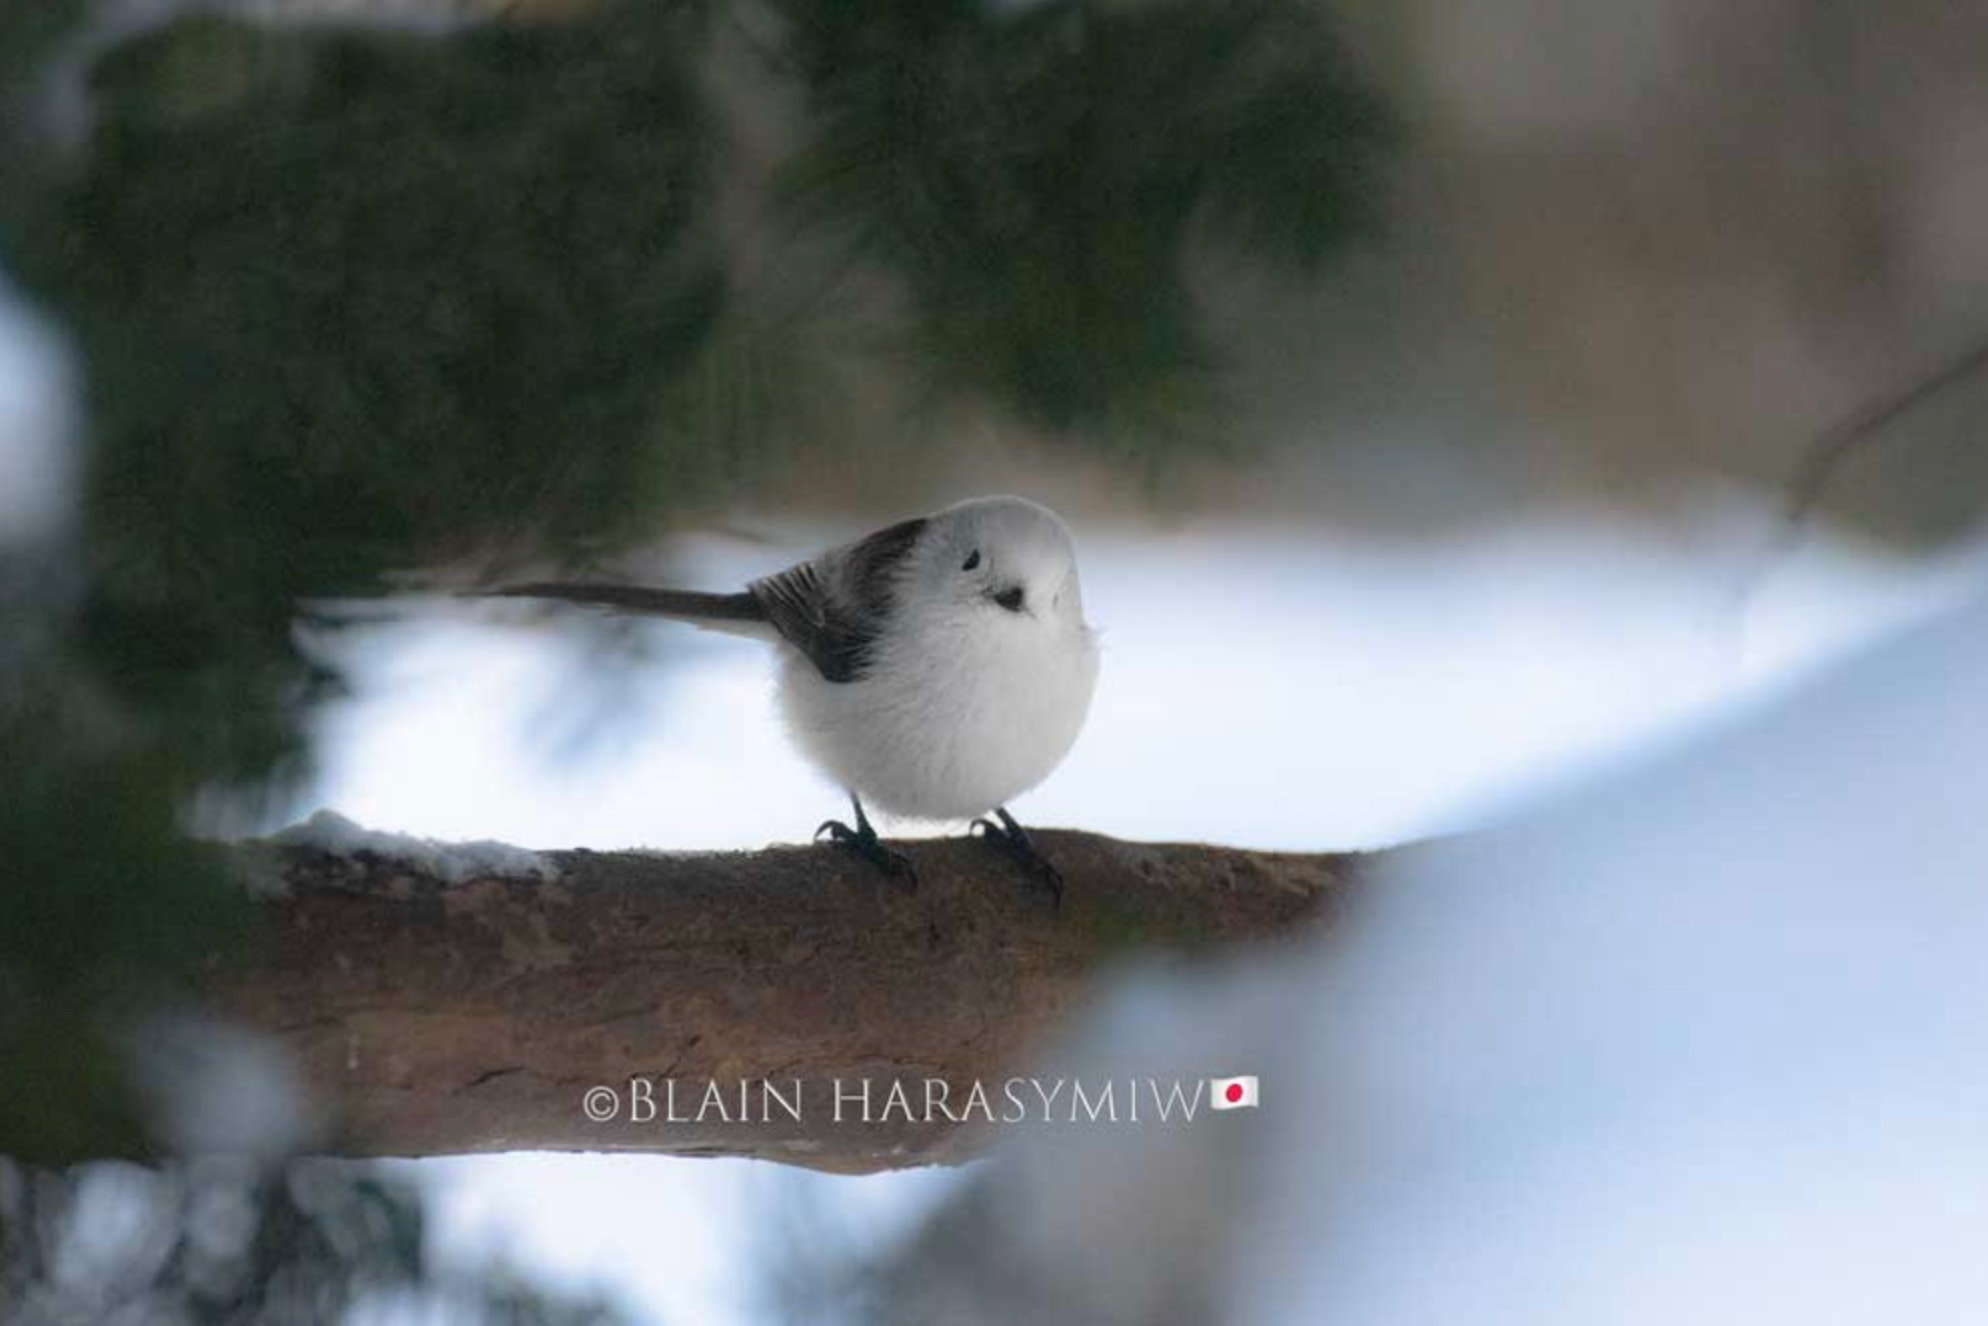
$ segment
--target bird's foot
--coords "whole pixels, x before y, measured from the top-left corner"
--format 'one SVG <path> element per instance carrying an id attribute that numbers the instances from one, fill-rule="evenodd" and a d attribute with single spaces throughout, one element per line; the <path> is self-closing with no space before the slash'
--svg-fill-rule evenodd
<path id="1" fill-rule="evenodd" d="M 874 830 L 865 820 L 855 829 L 840 821 L 832 819 L 824 822 L 816 831 L 815 838 L 818 842 L 824 835 L 874 865 L 885 874 L 899 881 L 908 892 L 916 892 L 918 880 L 910 858 L 885 846 Z"/>
<path id="2" fill-rule="evenodd" d="M 995 814 L 999 822 L 983 818 L 972 821 L 968 831 L 1000 849 L 1024 868 L 1035 882 L 1049 891 L 1053 906 L 1060 907 L 1064 889 L 1063 877 L 1054 865 L 1041 854 L 1026 831 L 1005 809 L 997 808 Z"/>

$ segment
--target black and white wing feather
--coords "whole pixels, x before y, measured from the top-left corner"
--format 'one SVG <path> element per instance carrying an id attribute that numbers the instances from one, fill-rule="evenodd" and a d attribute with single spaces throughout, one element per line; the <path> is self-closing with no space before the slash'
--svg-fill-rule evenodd
<path id="1" fill-rule="evenodd" d="M 806 655 L 826 680 L 837 683 L 853 682 L 863 676 L 876 642 L 895 611 L 900 566 L 927 522 L 922 518 L 897 523 L 858 541 L 749 584 L 748 591 L 780 635 Z"/>

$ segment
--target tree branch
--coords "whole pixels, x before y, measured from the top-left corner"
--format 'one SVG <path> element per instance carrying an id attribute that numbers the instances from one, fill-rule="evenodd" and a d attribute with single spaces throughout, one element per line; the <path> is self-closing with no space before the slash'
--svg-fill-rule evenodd
<path id="1" fill-rule="evenodd" d="M 1068 879 L 1060 910 L 1008 860 L 970 839 L 905 843 L 921 874 L 915 895 L 834 847 L 782 847 L 746 854 L 548 853 L 557 878 L 438 877 L 433 864 L 256 843 L 236 848 L 243 868 L 283 885 L 262 900 L 263 924 L 253 943 L 209 966 L 205 990 L 219 1011 L 281 1038 L 338 1119 L 332 1149 L 349 1154 L 436 1154 L 520 1149 L 615 1150 L 755 1156 L 845 1173 L 960 1160 L 969 1157 L 987 1130 L 926 1115 L 925 1080 L 945 1079 L 956 1113 L 976 1079 L 994 1093 L 1025 1052 L 1082 998 L 1089 977 L 1131 949 L 1198 950 L 1278 934 L 1335 910 L 1355 872 L 1354 856 L 1262 853 L 1195 845 L 1145 845 L 1063 830 L 1035 835 Z M 595 1086 L 611 1090 L 615 1119 L 591 1121 L 583 1098 Z M 909 1094 L 914 1120 L 885 1109 L 893 1079 Z M 859 1122 L 861 1079 L 871 1079 L 870 1123 Z M 846 1095 L 843 1122 L 833 1118 L 838 1085 Z M 655 1118 L 633 1118 L 653 1092 Z M 716 1082 L 725 1114 L 705 1099 Z"/>

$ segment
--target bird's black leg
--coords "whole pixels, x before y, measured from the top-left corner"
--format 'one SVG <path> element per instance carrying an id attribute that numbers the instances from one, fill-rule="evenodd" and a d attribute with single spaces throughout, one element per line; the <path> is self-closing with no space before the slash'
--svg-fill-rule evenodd
<path id="1" fill-rule="evenodd" d="M 859 797 L 852 791 L 851 798 L 856 820 L 856 828 L 834 819 L 823 822 L 814 835 L 817 840 L 826 835 L 876 866 L 886 874 L 902 880 L 908 888 L 915 891 L 917 883 L 916 873 L 909 858 L 884 846 L 865 813 Z"/>
<path id="2" fill-rule="evenodd" d="M 1060 871 L 1041 854 L 1024 828 L 1003 808 L 997 807 L 994 813 L 1000 823 L 985 819 L 973 820 L 969 832 L 975 832 L 986 841 L 998 847 L 1018 862 L 1049 890 L 1055 903 L 1060 905 L 1063 892 L 1063 880 Z"/>

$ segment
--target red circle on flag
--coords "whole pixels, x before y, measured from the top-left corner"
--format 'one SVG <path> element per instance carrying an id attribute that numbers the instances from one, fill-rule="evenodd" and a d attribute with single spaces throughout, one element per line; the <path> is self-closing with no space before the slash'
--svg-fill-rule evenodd
<path id="1" fill-rule="evenodd" d="M 1231 1103 L 1239 1102 L 1243 1097 L 1244 1091 L 1240 1083 L 1232 1083 L 1226 1088 L 1225 1095 L 1226 1100 Z"/>

